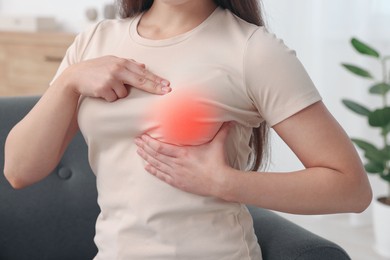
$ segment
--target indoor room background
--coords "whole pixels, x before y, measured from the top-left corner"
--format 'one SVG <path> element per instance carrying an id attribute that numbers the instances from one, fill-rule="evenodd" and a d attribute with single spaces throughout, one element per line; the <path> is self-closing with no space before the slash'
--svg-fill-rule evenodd
<path id="1" fill-rule="evenodd" d="M 354 115 L 342 105 L 341 99 L 347 97 L 363 103 L 376 98 L 368 96 L 366 90 L 367 82 L 350 74 L 341 67 L 340 63 L 345 62 L 363 64 L 379 75 L 381 71 L 379 66 L 371 60 L 358 56 L 350 46 L 349 41 L 351 37 L 357 37 L 385 53 L 390 53 L 390 1 L 385 0 L 264 0 L 263 5 L 268 28 L 286 43 L 290 48 L 294 49 L 322 95 L 326 105 L 350 136 L 363 136 L 368 135 L 377 136 L 361 117 Z M 103 19 L 103 10 L 105 5 L 113 3 L 113 1 L 101 0 L 85 0 L 81 1 L 71 0 L 66 1 L 40 0 L 0 0 L 0 15 L 9 16 L 54 16 L 60 25 L 60 29 L 68 32 L 77 33 L 83 30 L 88 24 L 85 14 L 87 9 L 94 8 L 98 13 L 98 19 Z M 285 171 L 302 167 L 298 161 L 277 137 L 273 134 L 272 141 L 276 144 L 272 151 L 270 170 L 277 171 Z M 374 188 L 374 193 L 384 193 L 386 189 L 385 183 L 379 181 L 373 175 L 370 179 Z"/>
<path id="2" fill-rule="evenodd" d="M 290 48 L 294 49 L 320 92 L 326 105 L 350 136 L 370 138 L 375 142 L 380 142 L 377 132 L 369 128 L 365 120 L 346 109 L 341 102 L 342 98 L 347 98 L 358 101 L 364 104 L 376 104 L 378 98 L 367 94 L 367 88 L 369 81 L 356 77 L 346 71 L 340 64 L 344 62 L 359 64 L 371 70 L 378 78 L 382 70 L 374 60 L 357 54 L 351 47 L 350 42 L 351 37 L 356 37 L 379 50 L 384 54 L 390 54 L 390 0 L 263 0 L 264 12 L 268 28 L 286 43 Z M 81 1 L 71 0 L 64 1 L 52 0 L 0 0 L 0 15 L 7 16 L 54 16 L 60 25 L 60 29 L 68 32 L 77 33 L 85 29 L 88 24 L 85 13 L 88 8 L 95 8 L 99 15 L 98 20 L 103 19 L 103 7 L 113 1 L 101 0 L 85 0 Z M 274 133 L 272 137 L 273 147 L 269 169 L 273 171 L 287 171 L 299 169 L 303 166 Z M 387 192 L 386 184 L 374 176 L 369 176 L 375 196 Z M 370 217 L 370 208 L 360 217 L 367 221 Z"/>

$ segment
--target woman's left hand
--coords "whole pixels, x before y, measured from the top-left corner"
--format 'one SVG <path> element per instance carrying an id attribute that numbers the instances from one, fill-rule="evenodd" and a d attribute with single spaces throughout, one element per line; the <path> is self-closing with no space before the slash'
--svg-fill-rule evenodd
<path id="1" fill-rule="evenodd" d="M 229 169 L 231 169 L 227 162 L 224 146 L 231 123 L 224 123 L 214 138 L 208 143 L 197 146 L 177 146 L 161 142 L 145 134 L 134 140 L 138 147 L 137 153 L 148 163 L 144 169 L 150 173 L 165 182 L 184 191 L 204 196 L 221 197 L 222 189 L 226 187 L 226 183 L 230 173 Z"/>

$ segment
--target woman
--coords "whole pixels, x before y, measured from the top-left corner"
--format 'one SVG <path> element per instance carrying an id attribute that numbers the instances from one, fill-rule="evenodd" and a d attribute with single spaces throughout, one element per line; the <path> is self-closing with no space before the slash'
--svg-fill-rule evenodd
<path id="1" fill-rule="evenodd" d="M 371 191 L 364 171 L 356 153 L 347 136 L 327 111 L 317 91 L 292 51 L 263 28 L 257 1 L 167 0 L 144 1 L 122 0 L 120 4 L 124 20 L 102 21 L 90 31 L 80 34 L 70 48 L 51 86 L 32 110 L 9 134 L 6 145 L 5 175 L 15 188 L 21 188 L 32 184 L 47 176 L 56 164 L 79 127 L 88 143 L 90 164 L 97 177 L 98 201 L 101 211 L 96 224 L 95 242 L 99 250 L 97 259 L 261 259 L 261 252 L 254 234 L 251 217 L 244 203 L 282 211 L 303 214 L 343 212 L 360 212 L 366 208 L 371 198 Z M 266 123 L 274 129 L 300 158 L 307 169 L 281 175 L 267 173 L 257 174 L 242 174 L 252 150 L 249 145 L 253 128 L 254 140 L 259 152 L 257 158 L 261 158 L 267 127 Z M 181 135 L 191 123 L 191 130 L 198 129 L 197 135 Z M 223 122 L 236 121 L 227 134 L 227 124 L 218 132 Z M 171 120 L 183 114 L 185 119 L 177 123 Z M 225 139 L 227 153 L 226 160 L 223 152 Z M 256 168 L 261 160 L 256 159 Z M 146 161 L 137 155 L 137 151 Z"/>

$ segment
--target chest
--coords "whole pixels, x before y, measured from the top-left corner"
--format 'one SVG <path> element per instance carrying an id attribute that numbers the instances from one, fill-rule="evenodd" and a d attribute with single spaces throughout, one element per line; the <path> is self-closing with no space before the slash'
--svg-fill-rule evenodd
<path id="1" fill-rule="evenodd" d="M 119 42 L 117 48 L 103 48 L 96 52 L 87 52 L 86 59 L 107 55 L 113 55 L 124 58 L 134 59 L 145 64 L 150 71 L 169 80 L 173 91 L 166 95 L 154 95 L 132 87 L 129 94 L 126 98 L 110 103 L 100 99 L 92 98 L 83 98 L 80 103 L 79 110 L 79 125 L 85 136 L 108 140 L 134 137 L 146 132 L 156 138 L 163 140 L 168 135 L 164 130 L 164 125 L 168 120 L 173 126 L 170 131 L 187 131 L 194 132 L 193 122 L 206 128 L 200 136 L 182 144 L 196 144 L 206 142 L 212 138 L 223 122 L 228 121 L 247 121 L 249 117 L 256 116 L 255 110 L 251 101 L 246 94 L 242 76 L 242 70 L 237 61 L 239 57 L 211 49 L 201 49 L 204 51 L 195 51 L 185 45 L 178 48 L 148 48 L 133 46 L 127 46 Z M 188 94 L 183 96 L 183 93 L 196 93 L 196 95 Z M 190 130 L 180 130 L 185 128 Z"/>

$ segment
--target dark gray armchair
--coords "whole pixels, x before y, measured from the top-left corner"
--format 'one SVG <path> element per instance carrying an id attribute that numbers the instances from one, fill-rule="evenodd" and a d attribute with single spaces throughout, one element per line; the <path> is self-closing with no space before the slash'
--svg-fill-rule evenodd
<path id="1" fill-rule="evenodd" d="M 95 181 L 87 160 L 87 148 L 82 137 L 79 133 L 68 148 L 60 163 L 50 176 L 38 183 L 22 190 L 14 190 L 5 179 L 3 174 L 0 174 L 0 260 L 82 260 L 91 259 L 95 256 L 97 249 L 93 241 L 95 230 L 94 226 L 99 211 Z M 350 259 L 347 253 L 339 246 L 312 233 L 265 209 L 249 207 L 254 220 L 254 226 L 263 254 L 263 260 L 288 260 L 292 259 L 303 260 L 319 260 L 326 259 L 335 260 Z M 9 131 L 32 107 L 37 101 L 38 97 L 18 97 L 12 98 L 0 97 L 0 169 L 4 168 L 4 142 Z"/>

